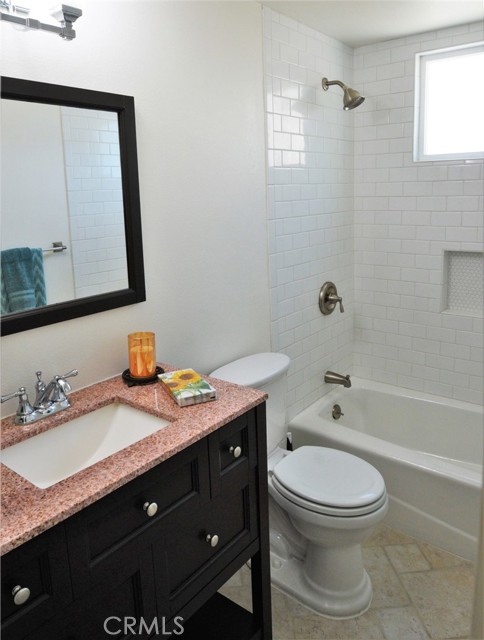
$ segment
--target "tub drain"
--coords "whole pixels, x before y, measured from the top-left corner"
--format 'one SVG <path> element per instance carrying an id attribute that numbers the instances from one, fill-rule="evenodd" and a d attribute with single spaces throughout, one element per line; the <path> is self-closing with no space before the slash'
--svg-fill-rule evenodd
<path id="1" fill-rule="evenodd" d="M 332 416 L 334 420 L 336 420 L 340 419 L 340 417 L 344 415 L 339 404 L 335 404 L 332 409 Z"/>

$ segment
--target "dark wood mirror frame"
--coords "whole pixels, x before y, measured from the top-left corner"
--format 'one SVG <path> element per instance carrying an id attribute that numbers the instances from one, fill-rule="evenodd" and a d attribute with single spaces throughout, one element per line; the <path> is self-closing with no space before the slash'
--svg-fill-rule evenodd
<path id="1" fill-rule="evenodd" d="M 1 319 L 1 335 L 7 335 L 144 301 L 146 300 L 143 256 L 137 155 L 134 102 L 133 97 L 64 86 L 37 82 L 7 77 L 1 77 L 1 99 L 7 99 L 110 111 L 118 113 L 122 183 L 128 278 L 128 288 L 36 308 L 16 313 L 9 314 Z"/>

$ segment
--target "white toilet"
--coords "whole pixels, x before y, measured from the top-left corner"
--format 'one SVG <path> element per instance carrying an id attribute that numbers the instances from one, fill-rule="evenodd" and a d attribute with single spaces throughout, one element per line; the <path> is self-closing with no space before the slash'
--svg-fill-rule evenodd
<path id="1" fill-rule="evenodd" d="M 268 393 L 267 418 L 269 508 L 271 554 L 271 580 L 276 586 L 319 614 L 335 618 L 352 618 L 364 613 L 371 604 L 372 589 L 369 577 L 363 566 L 361 544 L 384 517 L 388 508 L 388 499 L 383 478 L 375 468 L 365 461 L 351 454 L 339 450 L 313 446 L 303 446 L 292 452 L 286 450 L 285 389 L 286 375 L 290 360 L 286 355 L 277 353 L 260 353 L 239 359 L 213 371 L 210 376 L 238 384 L 257 388 Z"/>

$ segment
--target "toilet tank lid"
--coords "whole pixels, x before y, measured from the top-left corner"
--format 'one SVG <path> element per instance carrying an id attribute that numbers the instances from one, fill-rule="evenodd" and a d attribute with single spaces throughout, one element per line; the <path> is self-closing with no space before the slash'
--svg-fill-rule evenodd
<path id="1" fill-rule="evenodd" d="M 279 353 L 269 352 L 250 355 L 231 362 L 213 371 L 210 375 L 217 378 L 240 385 L 259 388 L 287 372 L 290 363 L 290 359 L 287 355 Z"/>

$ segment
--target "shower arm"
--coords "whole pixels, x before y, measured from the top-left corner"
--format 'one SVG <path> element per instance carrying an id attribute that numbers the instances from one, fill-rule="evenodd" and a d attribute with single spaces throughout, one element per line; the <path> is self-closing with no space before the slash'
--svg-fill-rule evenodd
<path id="1" fill-rule="evenodd" d="M 344 91 L 347 87 L 347 85 L 342 82 L 338 80 L 329 81 L 327 78 L 323 78 L 322 81 L 322 86 L 323 90 L 327 91 L 329 87 L 329 86 L 336 85 L 340 86 Z"/>

